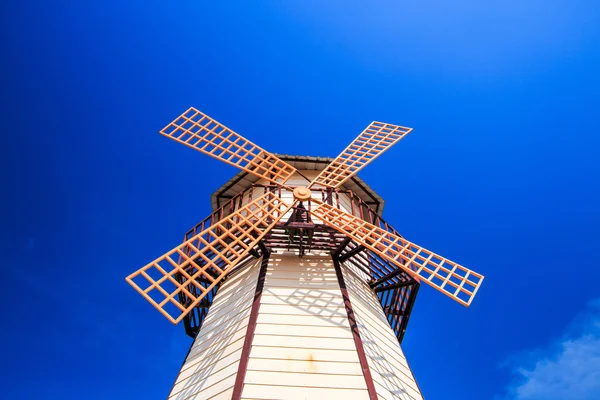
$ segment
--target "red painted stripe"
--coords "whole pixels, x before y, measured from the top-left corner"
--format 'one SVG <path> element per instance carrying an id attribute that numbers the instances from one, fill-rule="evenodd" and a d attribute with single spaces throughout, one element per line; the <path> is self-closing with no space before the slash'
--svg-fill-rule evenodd
<path id="1" fill-rule="evenodd" d="M 345 307 L 348 317 L 349 324 L 352 332 L 354 341 L 365 380 L 370 400 L 377 400 L 378 398 L 366 356 L 356 320 L 345 283 L 339 262 L 334 258 L 332 258 L 341 292 L 343 297 Z"/>
<path id="2" fill-rule="evenodd" d="M 253 302 L 250 314 L 250 318 L 245 337 L 244 342 L 233 391 L 232 400 L 237 400 L 241 399 L 247 367 L 257 322 L 258 314 L 260 306 L 260 302 L 264 285 L 267 269 L 269 259 L 268 255 L 264 255 L 262 260 Z"/>

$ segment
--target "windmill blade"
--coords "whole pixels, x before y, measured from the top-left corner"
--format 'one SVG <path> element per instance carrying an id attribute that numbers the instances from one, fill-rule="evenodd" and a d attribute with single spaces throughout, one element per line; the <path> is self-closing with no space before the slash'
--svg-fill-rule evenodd
<path id="1" fill-rule="evenodd" d="M 345 234 L 353 240 L 407 272 L 418 280 L 426 283 L 450 297 L 464 306 L 469 306 L 480 286 L 484 277 L 477 273 L 421 247 L 389 231 L 376 226 L 332 206 L 313 199 L 318 204 L 309 212 L 329 226 Z"/>
<path id="2" fill-rule="evenodd" d="M 233 267 L 247 255 L 292 206 L 286 204 L 271 191 L 244 206 L 153 261 L 127 277 L 126 281 L 133 287 L 168 319 L 174 324 L 180 322 L 227 274 Z"/>
<path id="3" fill-rule="evenodd" d="M 378 122 L 372 122 L 343 152 L 339 155 L 313 180 L 309 186 L 318 185 L 330 188 L 337 188 L 376 158 L 413 130 L 410 128 Z"/>
<path id="4" fill-rule="evenodd" d="M 160 131 L 161 134 L 167 137 L 201 152 L 277 185 L 282 185 L 296 172 L 295 168 L 208 116 L 192 107 Z"/>

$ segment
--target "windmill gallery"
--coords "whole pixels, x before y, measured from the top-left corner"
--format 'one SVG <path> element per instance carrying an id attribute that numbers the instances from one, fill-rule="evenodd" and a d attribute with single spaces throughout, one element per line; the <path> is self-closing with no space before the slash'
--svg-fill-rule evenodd
<path id="1" fill-rule="evenodd" d="M 162 135 L 243 170 L 212 195 L 213 213 L 185 234 L 184 242 L 127 277 L 126 281 L 175 325 L 183 320 L 186 331 L 194 340 L 168 399 L 422 399 L 422 395 L 400 346 L 420 284 L 425 283 L 465 306 L 470 304 L 483 280 L 483 276 L 405 239 L 382 218 L 383 201 L 356 173 L 408 134 L 412 129 L 374 121 L 335 159 L 276 155 L 268 152 L 194 108 L 190 108 L 161 131 Z"/>

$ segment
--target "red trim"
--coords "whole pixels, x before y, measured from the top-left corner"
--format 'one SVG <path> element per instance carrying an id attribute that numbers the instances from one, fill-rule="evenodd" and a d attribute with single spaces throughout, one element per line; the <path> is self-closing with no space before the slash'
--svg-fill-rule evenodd
<path id="1" fill-rule="evenodd" d="M 354 341 L 357 351 L 362 371 L 365 379 L 370 400 L 377 400 L 378 398 L 371 373 L 368 364 L 362 341 L 359 332 L 358 327 L 343 276 L 339 262 L 334 258 L 332 258 L 342 295 Z"/>
<path id="2" fill-rule="evenodd" d="M 268 265 L 269 255 L 264 255 L 262 260 L 255 292 L 253 303 L 250 314 L 250 317 L 245 337 L 244 342 L 233 391 L 232 400 L 237 400 L 241 399 L 247 367 L 257 322 L 258 314 L 260 306 L 260 302 L 265 280 Z"/>

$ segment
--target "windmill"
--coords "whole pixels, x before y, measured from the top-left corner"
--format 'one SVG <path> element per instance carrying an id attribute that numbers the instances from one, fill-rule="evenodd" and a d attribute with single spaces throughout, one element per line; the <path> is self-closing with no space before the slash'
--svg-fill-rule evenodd
<path id="1" fill-rule="evenodd" d="M 380 217 L 384 201 L 355 174 L 408 134 L 413 129 L 374 121 L 335 159 L 277 155 L 270 153 L 194 108 L 190 108 L 161 131 L 162 135 L 243 170 L 213 196 L 213 213 L 189 231 L 182 243 L 125 278 L 134 288 L 174 325 L 184 320 L 186 332 L 195 339 L 169 395 L 169 399 L 249 398 L 256 399 L 386 398 L 421 399 L 422 395 L 400 346 L 420 284 L 425 283 L 465 306 L 469 306 L 483 280 L 483 276 L 405 239 Z"/>

